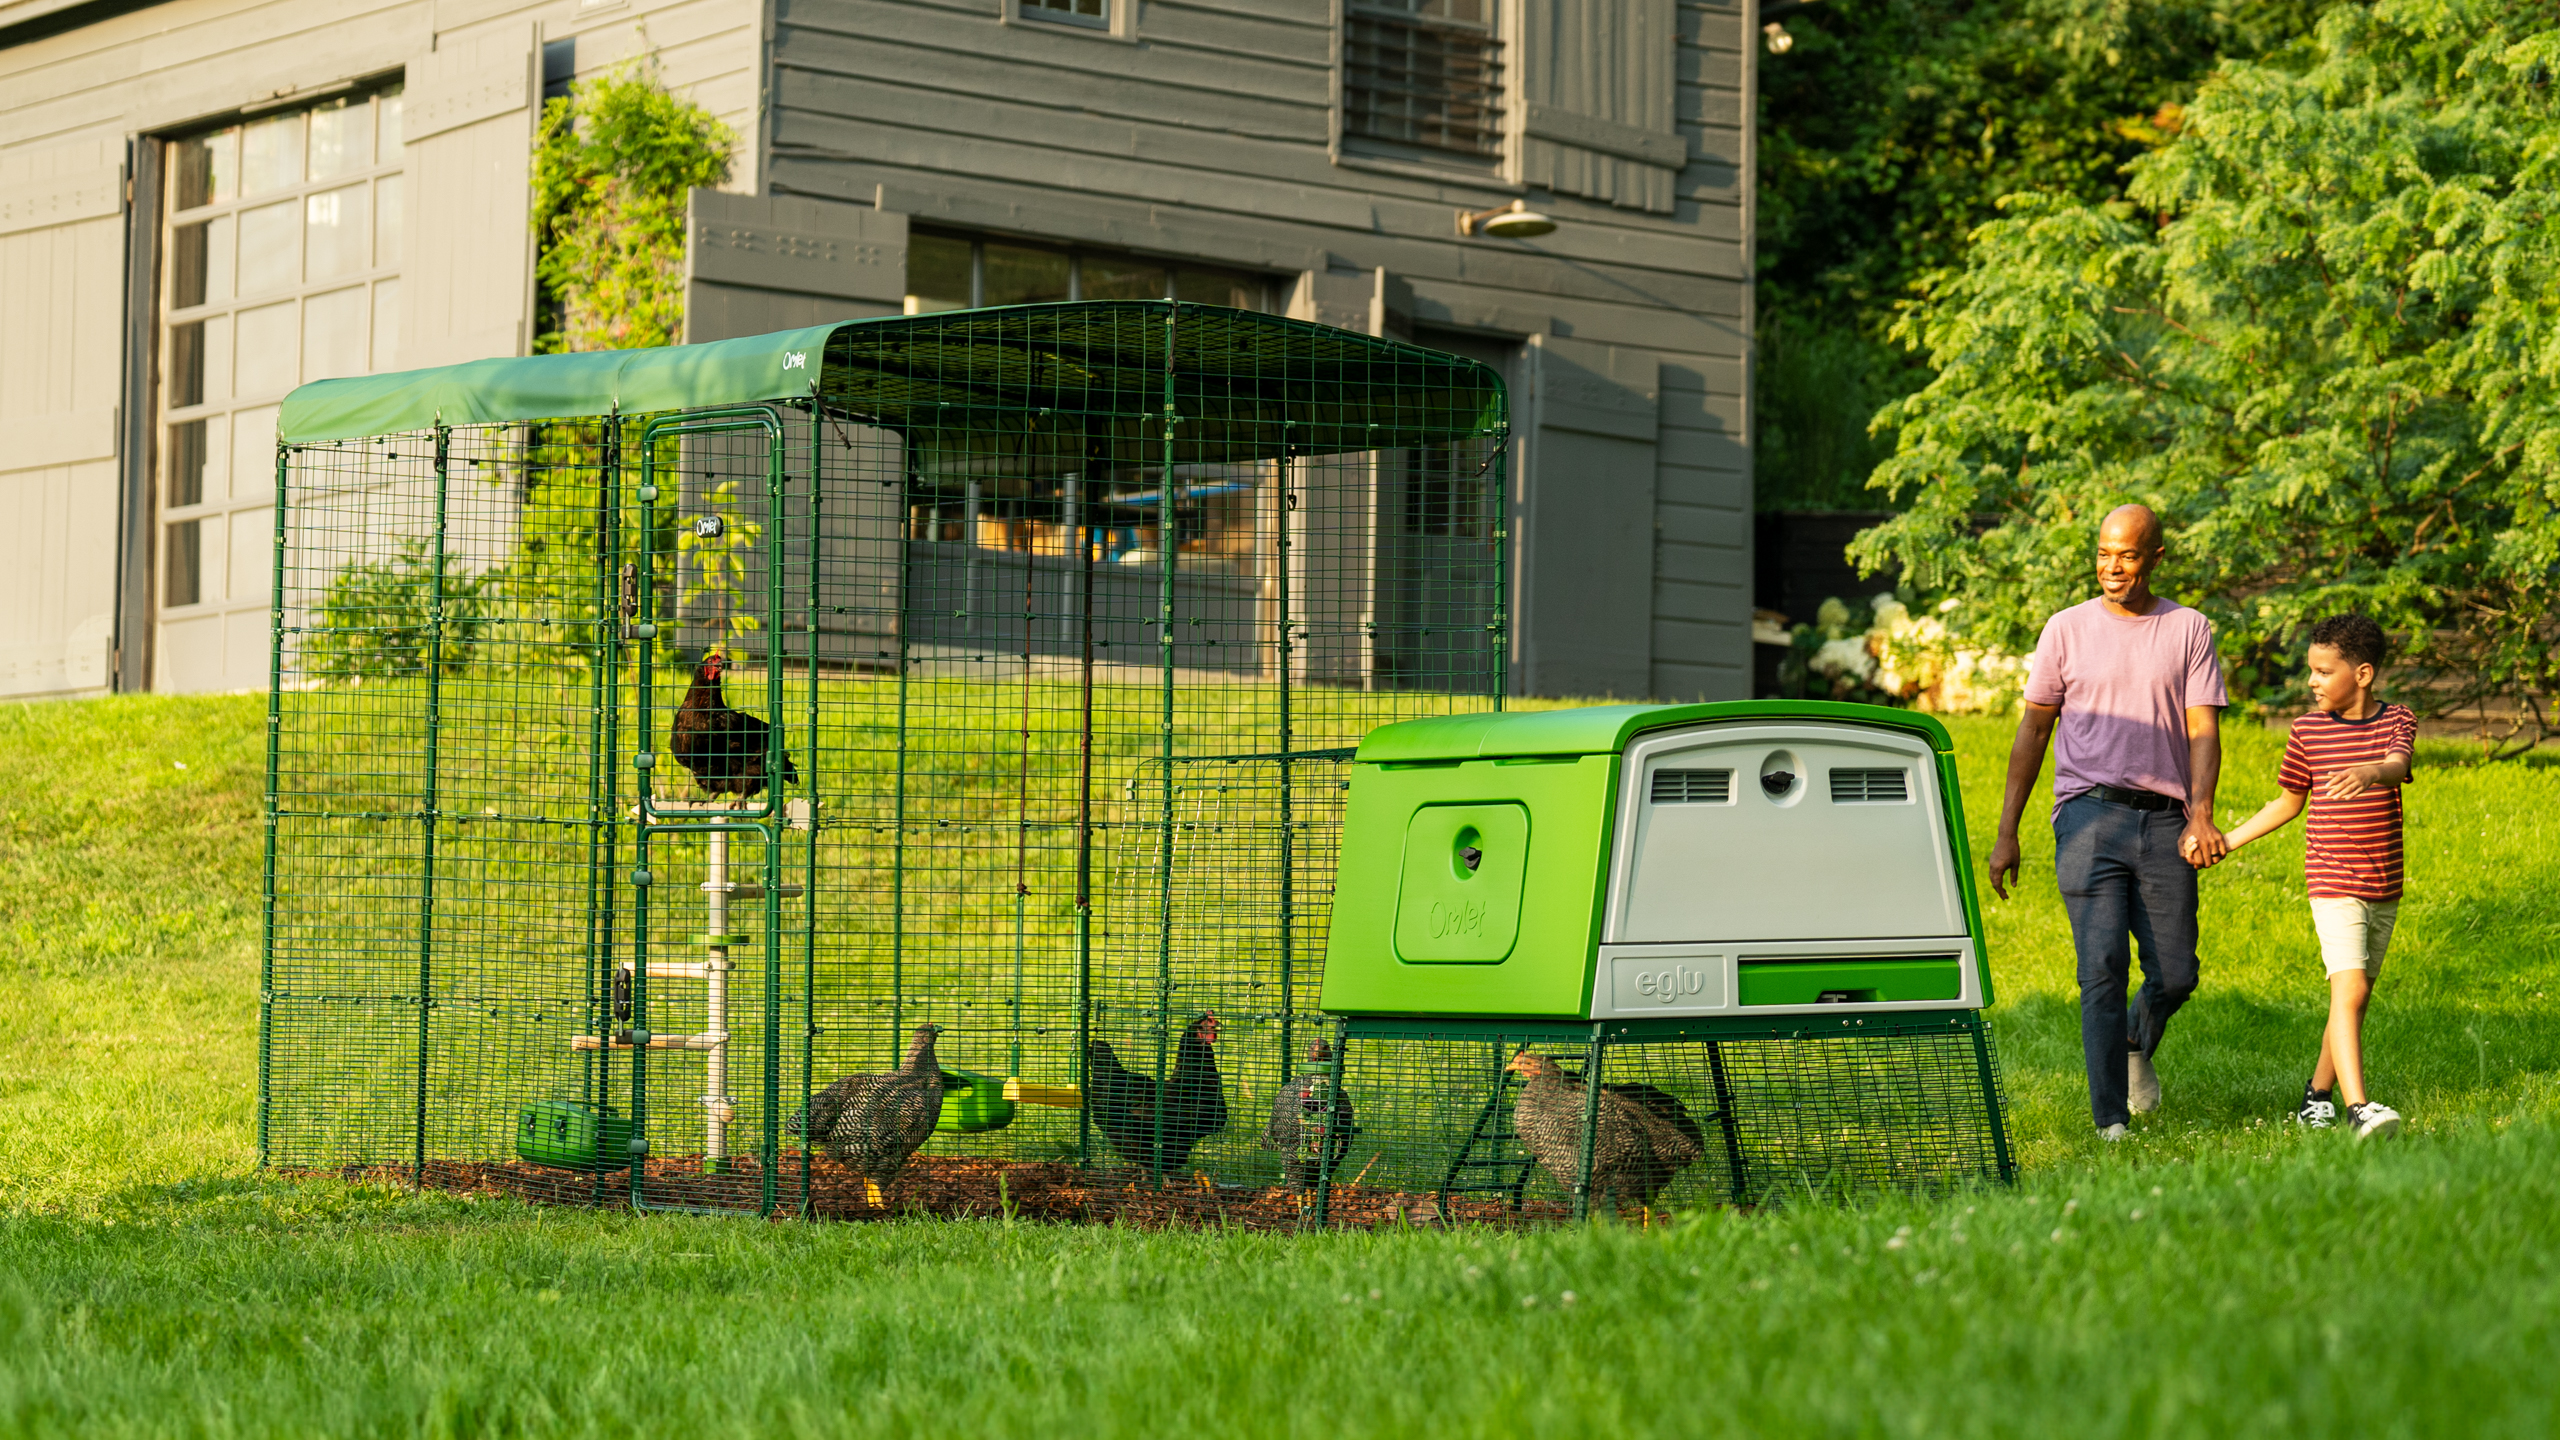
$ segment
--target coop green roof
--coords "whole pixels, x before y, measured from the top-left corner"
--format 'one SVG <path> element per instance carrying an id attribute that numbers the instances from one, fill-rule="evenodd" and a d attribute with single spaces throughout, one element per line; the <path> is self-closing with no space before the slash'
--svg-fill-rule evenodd
<path id="1" fill-rule="evenodd" d="M 1821 701 L 1759 700 L 1681 705 L 1619 705 L 1437 717 L 1386 725 L 1368 733 L 1357 750 L 1359 762 L 1379 763 L 1620 753 L 1640 733 L 1674 726 L 1724 720 L 1841 720 L 1899 728 L 1923 735 L 1938 753 L 1952 752 L 1954 743 L 1943 725 L 1931 715 L 1889 708 Z"/>

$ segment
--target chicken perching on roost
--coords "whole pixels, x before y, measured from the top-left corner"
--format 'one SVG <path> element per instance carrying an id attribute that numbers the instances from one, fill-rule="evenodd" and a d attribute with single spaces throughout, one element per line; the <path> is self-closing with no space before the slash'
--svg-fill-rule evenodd
<path id="1" fill-rule="evenodd" d="M 904 1065 L 888 1074 L 857 1074 L 840 1079 L 811 1098 L 805 1114 L 793 1116 L 785 1125 L 786 1134 L 804 1134 L 863 1179 L 866 1197 L 873 1208 L 886 1208 L 882 1188 L 893 1181 L 916 1150 L 933 1134 L 943 1105 L 944 1088 L 934 1046 L 940 1027 L 928 1024 L 916 1027 Z"/>
<path id="2" fill-rule="evenodd" d="M 1632 1204 L 1644 1208 L 1649 1222 L 1652 1201 L 1680 1171 L 1703 1156 L 1703 1133 L 1683 1105 L 1668 1093 L 1645 1083 L 1603 1083 L 1596 1111 L 1590 1171 L 1591 1194 L 1609 1199 L 1614 1210 Z M 1513 1108 L 1514 1127 L 1539 1163 L 1570 1193 L 1579 1177 L 1586 1091 L 1584 1078 L 1566 1074 L 1551 1057 L 1523 1050 L 1507 1067 L 1526 1079 Z"/>
<path id="3" fill-rule="evenodd" d="M 1225 1129 L 1229 1119 L 1214 1049 L 1220 1023 L 1214 1013 L 1204 1013 L 1184 1029 L 1171 1077 L 1162 1085 L 1153 1077 L 1126 1068 L 1108 1043 L 1096 1037 L 1088 1043 L 1085 1103 L 1095 1123 L 1125 1162 L 1149 1170 L 1156 1143 L 1158 1097 L 1163 1096 L 1161 1171 L 1183 1167 L 1201 1140 Z"/>
<path id="4" fill-rule="evenodd" d="M 1292 1190 L 1305 1190 L 1338 1167 L 1355 1132 L 1353 1103 L 1328 1074 L 1297 1076 L 1283 1086 L 1273 1102 L 1270 1121 L 1260 1138 L 1261 1147 L 1281 1154 L 1284 1180 Z M 1306 1058 L 1312 1065 L 1330 1062 L 1333 1053 L 1325 1039 L 1317 1038 L 1310 1046 Z M 1330 1091 L 1330 1105 L 1322 1097 Z"/>
<path id="5" fill-rule="evenodd" d="M 693 775 L 698 786 L 712 795 L 735 795 L 737 807 L 764 790 L 768 780 L 766 760 L 770 727 L 765 719 L 734 709 L 726 703 L 721 676 L 730 663 L 724 652 L 716 648 L 706 652 L 673 719 L 668 742 L 669 753 Z M 787 785 L 800 782 L 787 750 L 779 754 L 780 779 Z"/>

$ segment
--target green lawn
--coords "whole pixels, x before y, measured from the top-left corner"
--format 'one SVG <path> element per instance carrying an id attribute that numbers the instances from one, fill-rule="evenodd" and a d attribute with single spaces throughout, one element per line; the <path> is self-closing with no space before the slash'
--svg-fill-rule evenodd
<path id="1" fill-rule="evenodd" d="M 923 1222 L 843 1226 L 627 1218 L 270 1178 L 253 1173 L 260 701 L 147 699 L 0 709 L 0 934 L 0 1435 L 388 1433 L 1269 1434 L 2553 1434 L 2560 1415 L 2560 1043 L 2542 997 L 2560 985 L 2560 766 L 2456 767 L 2434 750 L 2411 797 L 2410 896 L 2370 1031 L 2375 1091 L 2411 1116 L 2401 1139 L 2371 1146 L 2279 1126 L 2316 1046 L 2323 987 L 2299 890 L 2298 830 L 2206 877 L 2206 983 L 2161 1056 L 2169 1105 L 2127 1145 L 2103 1150 L 2088 1134 L 2066 933 L 2032 825 L 2028 894 L 1990 910 L 1999 1033 L 2027 1174 L 2017 1191 L 1742 1216 L 1706 1211 L 1653 1231 L 1279 1237 Z M 1987 837 L 2005 726 L 1960 725 L 1975 834 Z M 2234 735 L 2226 824 L 2267 795 L 2276 738 Z"/>

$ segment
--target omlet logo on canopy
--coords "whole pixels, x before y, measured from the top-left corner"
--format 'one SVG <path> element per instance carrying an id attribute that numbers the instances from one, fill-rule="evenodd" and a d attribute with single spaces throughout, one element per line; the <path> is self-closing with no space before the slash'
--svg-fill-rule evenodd
<path id="1" fill-rule="evenodd" d="M 805 369 L 806 363 L 806 355 L 804 350 L 799 352 L 786 352 L 781 369 L 785 371 L 796 369 Z"/>

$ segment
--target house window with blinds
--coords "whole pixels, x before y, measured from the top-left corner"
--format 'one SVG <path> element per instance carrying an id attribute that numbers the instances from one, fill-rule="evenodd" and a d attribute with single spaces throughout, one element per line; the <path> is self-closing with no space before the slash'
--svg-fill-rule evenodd
<path id="1" fill-rule="evenodd" d="M 1348 0 L 1343 16 L 1343 131 L 1356 148 L 1390 154 L 1408 151 L 1418 158 L 1498 159 L 1503 141 L 1503 57 L 1496 26 L 1498 0 Z"/>

